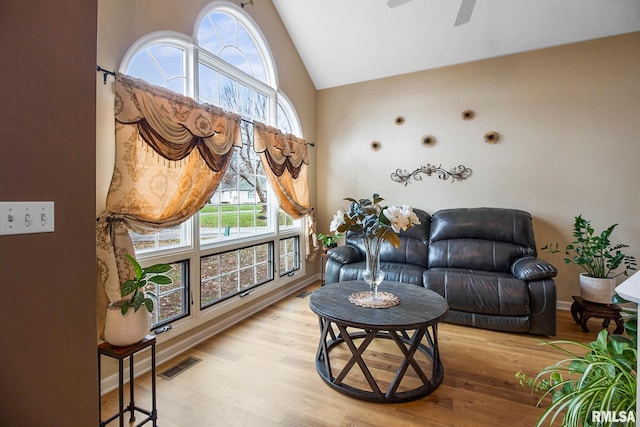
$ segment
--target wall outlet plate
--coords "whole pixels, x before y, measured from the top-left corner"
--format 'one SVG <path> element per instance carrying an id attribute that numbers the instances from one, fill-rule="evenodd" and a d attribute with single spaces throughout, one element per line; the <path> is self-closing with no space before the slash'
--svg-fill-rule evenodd
<path id="1" fill-rule="evenodd" d="M 48 201 L 46 202 L 0 202 L 0 235 L 27 234 L 35 233 L 54 232 L 54 201 Z"/>

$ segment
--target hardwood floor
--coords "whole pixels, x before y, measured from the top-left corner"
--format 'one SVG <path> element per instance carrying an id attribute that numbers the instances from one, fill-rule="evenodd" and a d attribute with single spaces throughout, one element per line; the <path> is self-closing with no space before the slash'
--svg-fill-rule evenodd
<path id="1" fill-rule="evenodd" d="M 320 332 L 317 318 L 308 307 L 309 295 L 299 294 L 287 298 L 233 327 L 213 337 L 157 368 L 159 374 L 190 356 L 203 360 L 170 380 L 157 377 L 158 425 L 162 427 L 243 426 L 255 427 L 284 426 L 324 427 L 329 426 L 476 426 L 534 426 L 544 409 L 536 407 L 537 397 L 520 385 L 515 377 L 517 370 L 533 374 L 560 359 L 562 355 L 539 343 L 537 336 L 490 331 L 442 323 L 439 327 L 439 342 L 445 377 L 438 389 L 431 395 L 417 401 L 399 404 L 375 404 L 348 397 L 332 389 L 323 382 L 315 370 L 314 360 Z M 365 354 L 371 352 L 368 361 L 375 377 L 390 380 L 385 367 L 398 359 L 390 340 L 379 340 Z M 558 339 L 589 341 L 594 339 L 601 325 L 597 318 L 589 322 L 591 332 L 583 333 L 573 320 L 569 311 L 558 311 Z M 150 380 L 147 374 L 136 380 L 136 405 L 148 408 Z M 117 411 L 117 390 L 102 397 L 104 419 Z M 332 361 L 340 359 L 339 348 L 332 352 Z M 317 288 L 319 283 L 306 288 L 310 292 Z M 354 373 L 352 381 L 356 383 L 361 380 Z"/>

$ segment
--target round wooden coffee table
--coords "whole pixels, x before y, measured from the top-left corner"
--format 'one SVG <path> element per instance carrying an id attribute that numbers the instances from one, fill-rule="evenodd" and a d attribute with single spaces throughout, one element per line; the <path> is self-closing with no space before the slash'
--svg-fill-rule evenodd
<path id="1" fill-rule="evenodd" d="M 379 287 L 380 291 L 390 292 L 400 298 L 400 304 L 389 308 L 372 308 L 360 307 L 348 301 L 352 293 L 368 290 L 368 285 L 363 281 L 346 281 L 323 286 L 312 293 L 309 304 L 312 311 L 318 315 L 321 333 L 316 358 L 316 369 L 323 380 L 331 387 L 347 395 L 368 401 L 394 403 L 412 401 L 428 395 L 438 387 L 443 377 L 443 368 L 438 349 L 437 324 L 448 314 L 448 303 L 439 294 L 415 285 L 384 281 Z M 373 341 L 380 338 L 393 340 L 399 349 L 402 359 L 385 392 L 381 388 L 381 384 L 374 376 L 363 355 Z M 352 355 L 336 376 L 332 370 L 330 352 L 340 345 L 346 345 Z M 369 385 L 370 390 L 346 384 L 345 379 L 356 364 Z M 410 366 L 421 385 L 408 389 L 398 390 Z M 425 371 L 425 363 L 416 359 L 416 351 L 422 352 L 430 363 L 430 378 Z"/>

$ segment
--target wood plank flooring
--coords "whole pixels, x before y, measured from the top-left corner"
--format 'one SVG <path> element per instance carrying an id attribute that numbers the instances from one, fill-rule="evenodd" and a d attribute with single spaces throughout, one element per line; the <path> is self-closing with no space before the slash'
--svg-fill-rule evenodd
<path id="1" fill-rule="evenodd" d="M 490 331 L 441 323 L 439 329 L 439 343 L 444 369 L 444 381 L 433 394 L 417 401 L 399 404 L 375 404 L 351 398 L 332 389 L 323 382 L 315 370 L 314 360 L 320 333 L 317 317 L 308 308 L 309 297 L 298 294 L 289 297 L 202 343 L 156 368 L 159 374 L 191 355 L 203 361 L 170 380 L 157 377 L 158 425 L 162 427 L 238 426 L 259 427 L 280 426 L 323 427 L 418 426 L 493 427 L 534 426 L 544 409 L 536 407 L 537 397 L 520 385 L 515 377 L 516 371 L 524 371 L 532 374 L 562 358 L 559 353 L 539 343 L 537 336 Z M 397 360 L 395 345 L 389 340 L 380 340 L 367 351 L 374 376 L 390 381 L 386 368 Z M 602 326 L 598 319 L 589 320 L 590 333 L 583 333 L 568 311 L 558 311 L 558 339 L 591 341 Z M 136 379 L 136 405 L 146 408 L 150 406 L 150 373 Z M 103 419 L 117 410 L 117 390 L 102 397 Z M 338 364 L 340 355 L 337 348 L 332 354 Z M 355 384 L 362 380 L 355 375 L 356 367 L 351 381 Z M 312 291 L 320 286 L 318 282 L 305 290 Z"/>

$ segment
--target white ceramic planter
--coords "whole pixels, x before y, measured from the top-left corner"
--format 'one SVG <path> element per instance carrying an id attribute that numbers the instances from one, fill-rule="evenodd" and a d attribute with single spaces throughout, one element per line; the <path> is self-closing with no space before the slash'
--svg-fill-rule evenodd
<path id="1" fill-rule="evenodd" d="M 140 342 L 149 332 L 151 325 L 151 319 L 150 314 L 143 305 L 136 313 L 131 307 L 123 317 L 119 307 L 114 307 L 110 305 L 107 310 L 107 314 L 104 333 L 105 341 L 115 346 L 128 346 Z"/>
<path id="2" fill-rule="evenodd" d="M 609 279 L 611 278 L 596 278 L 587 276 L 585 273 L 580 273 L 580 283 L 581 297 L 588 301 L 604 304 L 611 304 L 613 295 L 615 294 L 615 290 L 618 281 L 617 278 Z"/>

